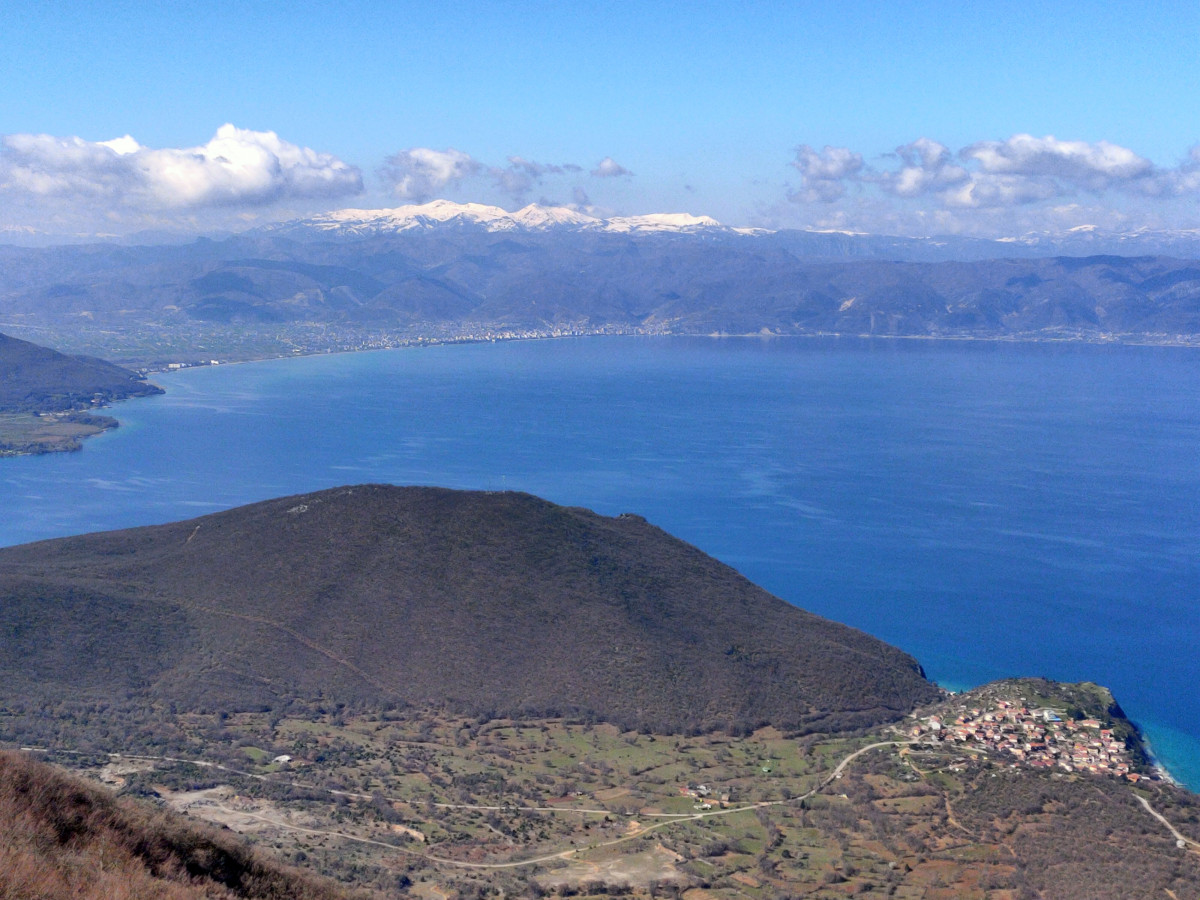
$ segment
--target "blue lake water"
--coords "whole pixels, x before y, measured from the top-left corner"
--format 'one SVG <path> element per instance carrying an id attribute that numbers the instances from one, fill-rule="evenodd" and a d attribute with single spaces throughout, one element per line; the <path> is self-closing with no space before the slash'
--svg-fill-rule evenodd
<path id="1" fill-rule="evenodd" d="M 117 406 L 123 428 L 87 442 L 83 453 L 0 460 L 0 544 L 182 518 L 274 496 L 367 481 L 523 490 L 604 513 L 636 512 L 718 557 L 790 602 L 865 629 L 915 654 L 935 681 L 957 688 L 1017 673 L 1105 683 L 1145 730 L 1168 769 L 1195 788 L 1200 780 L 1200 351 L 1177 348 L 805 339 L 590 338 L 574 340 L 455 346 L 318 357 L 190 370 L 158 377 L 168 394 Z"/>

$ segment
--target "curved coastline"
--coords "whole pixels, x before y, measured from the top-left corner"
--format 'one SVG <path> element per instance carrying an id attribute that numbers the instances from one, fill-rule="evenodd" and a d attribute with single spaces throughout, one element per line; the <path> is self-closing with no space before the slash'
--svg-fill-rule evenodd
<path id="1" fill-rule="evenodd" d="M 692 358 L 688 366 L 701 365 L 693 371 L 706 371 L 713 353 L 704 351 L 703 347 L 715 347 L 724 343 L 703 339 L 692 340 L 672 338 L 660 344 L 661 339 L 649 338 L 634 342 L 606 342 L 582 337 L 576 346 L 562 346 L 563 342 L 526 340 L 513 342 L 508 348 L 495 347 L 463 347 L 460 351 L 443 348 L 426 364 L 422 355 L 408 354 L 344 354 L 340 360 L 330 359 L 313 367 L 312 360 L 327 356 L 322 354 L 304 358 L 303 364 L 274 369 L 274 361 L 257 363 L 276 373 L 288 372 L 287 376 L 281 380 L 278 374 L 268 375 L 268 369 L 258 369 L 249 382 L 233 370 L 250 371 L 256 367 L 225 367 L 232 370 L 222 374 L 210 368 L 202 373 L 185 371 L 164 379 L 170 395 L 159 399 L 159 407 L 168 412 L 178 405 L 177 414 L 160 420 L 158 410 L 149 405 L 144 407 L 150 415 L 143 416 L 141 407 L 127 406 L 122 409 L 137 410 L 137 414 L 131 417 L 138 426 L 138 434 L 121 435 L 118 440 L 101 442 L 95 446 L 95 452 L 68 455 L 78 457 L 73 461 L 48 458 L 39 460 L 35 466 L 20 464 L 16 459 L 10 462 L 20 470 L 19 478 L 24 486 L 21 493 L 40 493 L 47 498 L 59 496 L 59 488 L 55 486 L 38 487 L 44 474 L 55 480 L 54 473 L 61 470 L 68 480 L 77 484 L 62 491 L 62 503 L 72 503 L 77 497 L 92 498 L 108 507 L 103 512 L 90 519 L 81 527 L 71 526 L 68 516 L 61 517 L 63 534 L 135 523 L 118 517 L 128 514 L 138 499 L 138 491 L 153 492 L 156 506 L 152 516 L 159 521 L 182 517 L 172 510 L 194 510 L 199 502 L 227 505 L 262 498 L 258 495 L 250 496 L 252 483 L 261 483 L 261 474 L 254 461 L 249 459 L 225 472 L 243 480 L 243 485 L 213 492 L 214 482 L 208 481 L 202 492 L 198 486 L 181 485 L 173 488 L 175 474 L 143 459 L 147 438 L 153 438 L 154 446 L 151 452 L 163 459 L 176 458 L 175 437 L 163 443 L 160 438 L 169 437 L 161 433 L 168 424 L 176 432 L 181 421 L 191 421 L 192 413 L 174 401 L 180 398 L 174 382 L 186 383 L 193 374 L 204 376 L 193 383 L 205 394 L 215 390 L 217 394 L 229 387 L 237 398 L 233 412 L 253 412 L 256 421 L 240 420 L 246 427 L 257 428 L 259 423 L 265 421 L 265 409 L 286 410 L 296 395 L 313 396 L 330 371 L 353 371 L 355 384 L 351 386 L 351 394 L 367 390 L 385 389 L 372 409 L 391 409 L 398 396 L 404 396 L 404 405 L 413 407 L 413 415 L 402 419 L 397 427 L 373 417 L 371 427 L 375 430 L 372 438 L 357 445 L 332 441 L 324 458 L 335 470 L 330 474 L 345 482 L 348 476 L 341 467 L 345 464 L 374 466 L 366 470 L 369 478 L 400 483 L 450 484 L 457 486 L 500 487 L 501 481 L 495 472 L 504 471 L 507 485 L 515 488 L 530 489 L 581 505 L 610 504 L 613 512 L 629 509 L 650 512 L 650 520 L 676 531 L 691 529 L 689 536 L 693 542 L 733 562 L 760 584 L 763 579 L 763 568 L 775 564 L 771 558 L 742 559 L 749 553 L 754 553 L 754 547 L 743 548 L 725 540 L 725 534 L 737 534 L 714 522 L 710 528 L 701 521 L 701 529 L 695 529 L 696 518 L 710 515 L 707 510 L 689 508 L 678 511 L 674 520 L 668 517 L 669 508 L 681 502 L 672 481 L 662 481 L 668 490 L 655 498 L 656 487 L 649 479 L 658 479 L 661 473 L 669 477 L 670 472 L 661 467 L 678 455 L 677 447 L 687 445 L 689 438 L 672 438 L 674 447 L 662 450 L 651 448 L 644 454 L 647 464 L 634 473 L 633 490 L 627 495 L 612 496 L 609 482 L 593 477 L 589 469 L 577 473 L 571 449 L 566 451 L 563 482 L 531 482 L 530 474 L 514 467 L 513 460 L 521 461 L 518 457 L 482 460 L 476 460 L 459 450 L 454 451 L 455 456 L 448 461 L 444 457 L 444 448 L 453 445 L 447 442 L 464 440 L 459 435 L 465 425 L 475 431 L 479 415 L 492 415 L 488 410 L 477 410 L 469 404 L 463 408 L 455 392 L 447 395 L 427 409 L 420 397 L 433 387 L 426 384 L 422 372 L 436 370 L 439 385 L 448 384 L 458 370 L 457 360 L 470 358 L 472 362 L 462 371 L 465 379 L 468 369 L 473 377 L 478 376 L 480 364 L 488 368 L 495 365 L 500 373 L 516 371 L 537 373 L 535 360 L 551 360 L 551 369 L 562 365 L 564 360 L 575 357 L 578 349 L 585 356 L 590 354 L 605 361 L 602 371 L 607 378 L 612 372 L 632 370 L 640 392 L 644 373 L 635 361 L 631 368 L 626 357 L 632 355 L 655 360 L 653 368 L 645 369 L 650 372 L 660 369 L 659 358 L 669 345 L 689 347 Z M 895 624 L 877 617 L 869 611 L 866 619 L 860 610 L 849 608 L 843 613 L 839 612 L 840 599 L 831 595 L 821 612 L 831 618 L 849 622 L 886 638 L 889 642 L 908 649 L 921 660 L 929 659 L 933 664 L 926 667 L 934 678 L 953 685 L 953 678 L 943 680 L 945 666 L 937 663 L 938 650 L 927 642 L 923 645 L 920 637 L 897 632 Z M 1173 780 L 1188 783 L 1190 769 L 1185 765 L 1181 768 L 1176 761 L 1182 753 L 1175 751 L 1169 735 L 1161 735 L 1162 730 L 1154 723 L 1169 716 L 1157 715 L 1147 706 L 1146 697 L 1130 696 L 1129 685 L 1117 683 L 1115 688 L 1138 721 L 1146 722 L 1159 764 L 1168 772 Z M 764 341 L 739 339 L 723 346 L 717 354 L 723 360 L 736 347 L 753 355 L 776 358 L 808 355 L 809 347 L 820 350 L 822 365 L 841 358 L 843 349 L 850 350 L 859 342 L 830 341 L 826 343 Z M 742 460 L 731 474 L 734 480 L 728 480 L 722 472 L 706 472 L 696 482 L 715 496 L 719 492 L 726 498 L 714 512 L 720 514 L 720 521 L 731 522 L 734 529 L 746 529 L 750 524 L 739 519 L 737 492 L 744 486 L 739 480 L 744 473 L 746 460 Z M 255 432 L 252 440 L 245 443 L 252 450 L 266 446 L 285 447 L 289 445 L 306 448 L 312 444 L 313 421 L 324 421 L 328 413 L 324 404 L 305 403 L 305 416 L 296 417 L 306 431 L 294 434 L 290 431 Z M 1037 671 L 1038 662 L 1015 665 L 990 656 L 989 646 L 1000 647 L 999 638 L 980 637 L 970 627 L 954 638 L 968 641 L 986 676 L 993 674 L 988 669 L 1002 668 L 1006 671 Z M 947 345 L 935 348 L 932 342 L 921 342 L 924 349 L 898 354 L 868 354 L 871 359 L 891 365 L 915 357 L 923 367 L 930 354 L 940 357 L 963 350 L 968 360 L 976 359 L 976 354 L 969 352 L 968 342 L 958 342 L 954 348 Z M 1072 660 L 1067 664 L 1056 666 L 1051 675 L 1061 679 L 1092 677 L 1112 684 L 1112 676 L 1101 668 L 1091 668 L 1078 652 L 1082 661 Z M 822 534 L 829 532 L 838 510 L 803 497 L 813 518 L 803 517 L 799 520 L 800 526 L 819 529 Z M 776 577 L 771 586 L 772 591 L 805 606 L 803 590 L 789 585 L 790 576 Z M 503 416 L 528 415 L 530 407 L 523 407 L 524 412 L 508 411 L 507 400 L 494 401 L 499 404 L 500 430 L 494 436 L 484 428 L 490 441 L 511 429 L 511 418 L 504 422 Z M 390 446 L 404 448 L 402 453 L 392 452 L 391 458 L 378 463 L 373 458 L 365 462 L 367 453 L 377 453 L 382 440 Z M 280 482 L 281 488 L 276 490 L 276 480 L 270 482 L 270 492 L 284 493 L 294 489 L 320 486 L 323 482 Z M 309 457 L 302 454 L 287 464 L 306 479 L 311 476 Z M 460 409 L 444 429 L 429 417 L 443 416 L 446 408 Z M 1096 356 L 1085 348 L 1081 347 L 1066 355 L 1069 363 L 1079 356 L 1086 362 Z M 228 417 L 196 424 L 199 430 L 224 427 L 223 422 L 232 422 Z M 1042 359 L 1057 358 L 1059 353 L 1030 352 L 1020 354 L 1021 358 Z M 768 509 L 773 495 L 763 495 L 764 499 L 754 501 L 754 509 Z M 1100 356 L 1107 367 L 1109 360 L 1125 358 L 1123 353 L 1102 352 Z M 393 373 L 401 375 L 404 393 L 398 394 L 396 384 L 389 387 Z M 357 382 L 360 377 L 379 380 L 380 384 L 372 388 Z M 1181 359 L 1191 354 L 1153 354 L 1155 358 Z M 596 451 L 610 454 L 614 446 L 619 447 L 621 439 L 615 438 L 613 443 Z M 36 514 L 41 517 L 44 509 L 53 509 L 54 504 L 44 499 Z M 1052 639 L 1053 631 L 1048 629 L 1038 641 L 1044 649 L 1046 640 Z M 335 422 L 330 428 L 335 431 L 352 427 L 353 423 L 339 425 Z M 1040 632 L 1047 624 L 1035 619 L 1034 630 Z M 1027 537 L 1019 540 L 1023 552 L 1032 539 Z M 813 457 L 804 461 L 810 467 L 818 464 L 819 458 Z M 1006 360 L 1019 350 L 1015 348 L 1000 355 Z M 1122 658 L 1134 659 L 1138 657 L 1137 651 L 1131 651 Z M 1184 756 L 1190 759 L 1191 745 L 1181 750 Z M 480 462 L 487 462 L 490 475 L 485 475 Z M 1142 678 L 1141 683 L 1148 686 L 1158 681 Z M 148 517 L 142 514 L 135 524 L 145 523 Z M 852 359 L 856 372 L 859 362 L 867 360 L 865 355 L 862 360 Z M 789 346 L 795 349 L 782 354 L 777 351 Z M 940 612 L 932 610 L 925 615 L 940 617 Z M 761 466 L 764 460 L 750 460 L 752 465 Z M 274 397 L 275 393 L 285 387 L 284 396 Z M 62 466 L 62 462 L 70 462 L 68 474 Z M 759 352 L 758 347 L 769 344 L 769 350 Z M 778 485 L 767 483 L 766 488 L 778 490 Z M 686 505 L 696 502 L 690 496 L 684 500 Z M 1077 648 L 1083 646 L 1076 638 L 1071 641 Z M 575 493 L 563 493 L 568 480 L 570 490 Z M 102 484 L 111 485 L 109 489 L 95 489 Z M 121 479 L 137 477 L 125 485 Z M 0 477 L 4 474 L 5 465 L 0 463 Z M 841 565 L 842 556 L 835 556 L 834 561 Z M 18 506 L 13 513 L 20 516 L 22 510 Z M 343 360 L 354 361 L 347 369 Z M 755 520 L 763 518 L 761 513 L 754 513 Z M 90 487 L 86 482 L 94 479 L 95 486 Z M 238 494 L 237 501 L 226 499 Z M 247 391 L 255 396 L 246 400 Z M 398 466 L 392 460 L 398 460 L 404 465 Z M 407 361 L 402 365 L 396 365 L 401 359 Z M 189 404 L 198 398 L 188 397 Z M 541 427 L 558 427 L 555 423 Z M 738 359 L 744 351 L 738 348 Z M 1054 548 L 1044 548 L 1048 554 Z M 731 497 L 735 505 L 728 505 Z M 775 465 L 767 459 L 766 465 Z M 207 480 L 202 474 L 198 480 Z M 1018 648 L 1011 655 L 1020 653 Z"/>

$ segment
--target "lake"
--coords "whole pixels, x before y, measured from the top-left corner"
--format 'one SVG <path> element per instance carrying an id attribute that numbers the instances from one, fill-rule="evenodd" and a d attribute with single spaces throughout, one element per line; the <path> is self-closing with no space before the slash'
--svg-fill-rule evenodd
<path id="1" fill-rule="evenodd" d="M 0 460 L 0 544 L 188 517 L 252 501 L 348 483 L 379 482 L 522 490 L 608 514 L 635 512 L 730 564 L 772 592 L 812 611 L 860 627 L 916 655 L 933 679 L 954 689 L 1017 673 L 1105 683 L 1149 736 L 1156 753 L 1175 776 L 1200 789 L 1200 351 L 1185 348 L 838 339 L 730 339 L 625 337 L 466 345 L 314 357 L 187 370 L 155 377 L 168 394 L 116 406 L 123 428 L 88 441 L 82 453 Z"/>

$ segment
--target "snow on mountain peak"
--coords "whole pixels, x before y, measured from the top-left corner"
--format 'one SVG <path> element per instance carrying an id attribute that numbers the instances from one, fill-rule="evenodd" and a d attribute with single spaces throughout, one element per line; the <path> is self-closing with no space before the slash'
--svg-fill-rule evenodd
<path id="1" fill-rule="evenodd" d="M 459 204 L 444 200 L 435 200 L 424 204 L 403 206 L 391 209 L 345 209 L 319 215 L 295 224 L 307 225 L 323 230 L 347 230 L 356 232 L 399 231 L 441 223 L 464 223 L 488 225 L 509 220 L 510 214 L 498 207 L 472 203 Z"/>
<path id="2" fill-rule="evenodd" d="M 336 233 L 362 235 L 423 229 L 444 225 L 458 225 L 476 227 L 495 232 L 518 230 L 545 230 L 557 228 L 596 230 L 617 233 L 689 233 L 711 229 L 728 230 L 712 217 L 677 213 L 653 214 L 603 219 L 566 207 L 531 204 L 515 212 L 509 212 L 499 207 L 474 203 L 457 203 L 445 200 L 434 200 L 424 204 L 403 206 L 391 209 L 343 209 L 284 224 L 283 229 L 305 228 Z"/>
<path id="3" fill-rule="evenodd" d="M 564 207 L 542 206 L 535 204 L 530 204 L 518 211 L 510 214 L 511 219 L 527 228 L 541 229 L 564 225 L 588 227 L 595 227 L 603 224 L 601 219 Z"/>
<path id="4" fill-rule="evenodd" d="M 606 220 L 605 230 L 615 232 L 645 232 L 649 231 L 690 232 L 708 228 L 718 228 L 722 227 L 718 221 L 707 216 L 695 216 L 684 213 L 664 214 L 666 213 L 612 218 Z"/>

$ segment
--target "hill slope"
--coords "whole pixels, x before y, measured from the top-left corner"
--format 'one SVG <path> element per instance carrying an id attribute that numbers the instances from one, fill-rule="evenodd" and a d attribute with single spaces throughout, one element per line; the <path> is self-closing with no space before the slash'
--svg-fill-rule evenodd
<path id="1" fill-rule="evenodd" d="M 14 696 L 105 696 L 132 691 L 206 709 L 272 705 L 289 696 L 440 704 L 471 713 L 587 713 L 626 725 L 672 730 L 771 723 L 788 728 L 848 728 L 891 720 L 938 694 L 909 656 L 865 634 L 802 611 L 760 590 L 731 569 L 633 515 L 609 518 L 517 493 L 480 493 L 374 485 L 346 488 L 269 501 L 185 522 L 0 549 L 0 676 Z"/>
<path id="2" fill-rule="evenodd" d="M 182 900 L 254 898 L 331 900 L 351 896 L 330 882 L 285 867 L 253 851 L 238 838 L 186 820 L 175 814 L 118 801 L 101 789 L 15 753 L 0 753 L 0 898 L 82 899 L 155 897 Z"/>
<path id="3" fill-rule="evenodd" d="M 86 408 L 125 398 L 160 393 L 161 389 L 148 383 L 135 373 L 97 358 L 82 356 L 69 356 L 39 345 L 0 334 L 0 411 L 21 412 L 58 412 Z"/>

